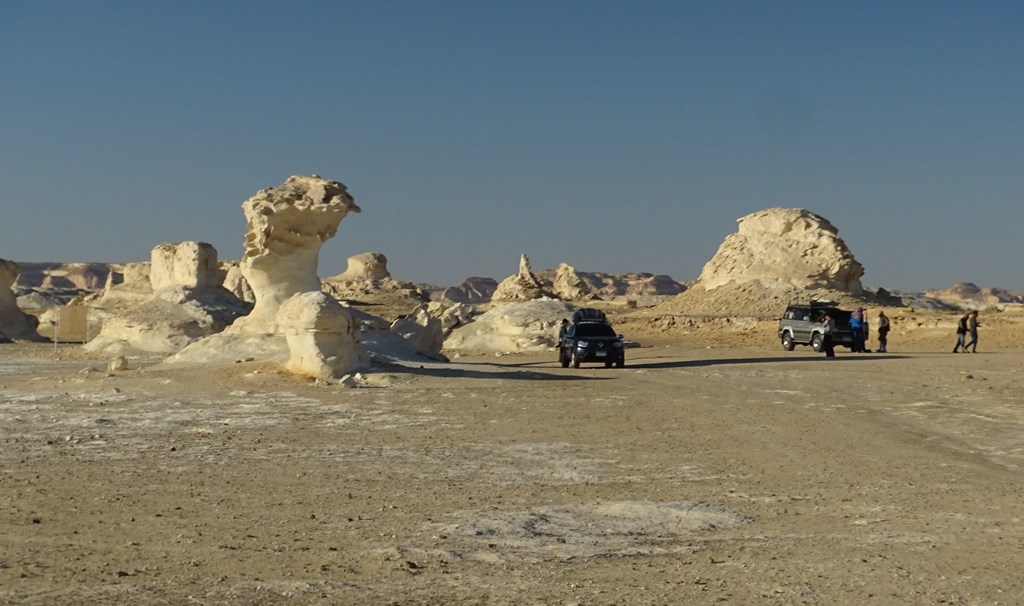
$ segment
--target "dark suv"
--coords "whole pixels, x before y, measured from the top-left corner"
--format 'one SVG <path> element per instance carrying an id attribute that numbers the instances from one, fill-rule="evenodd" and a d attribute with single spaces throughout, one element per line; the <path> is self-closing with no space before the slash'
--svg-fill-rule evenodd
<path id="1" fill-rule="evenodd" d="M 837 308 L 833 302 L 819 301 L 812 301 L 808 304 L 790 304 L 779 321 L 778 335 L 785 350 L 792 351 L 796 345 L 810 345 L 815 352 L 823 351 L 823 317 L 826 312 L 834 319 L 836 327 L 833 336 L 833 344 L 853 348 L 853 334 L 850 324 L 850 312 Z"/>
<path id="2" fill-rule="evenodd" d="M 602 314 L 580 314 L 580 309 L 574 316 L 573 321 L 563 338 L 559 348 L 559 360 L 563 368 L 571 364 L 576 369 L 584 362 L 603 362 L 607 368 L 613 365 L 622 368 L 625 364 L 624 346 L 622 336 L 617 334 Z"/>

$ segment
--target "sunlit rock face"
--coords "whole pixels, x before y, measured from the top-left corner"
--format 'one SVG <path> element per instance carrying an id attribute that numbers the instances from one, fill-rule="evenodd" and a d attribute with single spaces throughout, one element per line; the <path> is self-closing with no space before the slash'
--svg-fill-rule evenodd
<path id="1" fill-rule="evenodd" d="M 551 289 L 553 293 L 560 299 L 565 300 L 583 300 L 596 298 L 589 286 L 582 278 L 575 268 L 566 263 L 561 263 L 556 270 Z"/>
<path id="2" fill-rule="evenodd" d="M 12 288 L 17 280 L 20 271 L 18 265 L 12 261 L 0 259 L 0 337 L 13 338 L 29 338 L 35 335 L 33 318 L 26 314 L 18 307 L 17 300 Z"/>
<path id="3" fill-rule="evenodd" d="M 251 313 L 234 324 L 231 331 L 247 333 L 274 333 L 277 328 L 277 312 L 281 304 L 297 293 L 319 291 L 321 287 L 317 273 L 319 252 L 323 243 L 335 235 L 341 221 L 349 212 L 361 212 L 344 184 L 314 176 L 292 176 L 281 185 L 261 190 L 242 205 L 248 226 L 243 257 L 240 262 L 240 269 L 253 293 L 255 304 Z"/>
<path id="4" fill-rule="evenodd" d="M 320 290 L 295 294 L 278 308 L 277 325 L 287 340 L 289 356 L 284 368 L 291 373 L 321 379 L 335 378 L 367 364 L 367 356 L 358 340 L 358 326 L 350 313 L 331 297 Z"/>
<path id="5" fill-rule="evenodd" d="M 218 262 L 216 249 L 210 244 L 192 241 L 186 241 L 176 244 L 168 243 L 160 244 L 151 251 L 150 280 L 153 290 L 175 286 L 190 287 L 213 287 L 221 284 L 222 277 Z"/>
<path id="6" fill-rule="evenodd" d="M 464 325 L 455 328 L 444 342 L 444 349 L 456 352 L 487 353 L 515 353 L 548 351 L 557 344 L 558 328 L 561 320 L 571 317 L 574 307 L 569 303 L 553 299 L 510 302 L 498 305 Z"/>
<path id="7" fill-rule="evenodd" d="M 347 258 L 347 270 L 336 276 L 324 279 L 336 282 L 371 282 L 389 279 L 391 275 L 387 268 L 388 260 L 384 254 L 377 252 L 367 252 Z"/>
<path id="8" fill-rule="evenodd" d="M 547 289 L 545 284 L 532 271 L 528 257 L 524 253 L 520 259 L 518 272 L 499 283 L 492 297 L 492 301 L 497 302 L 532 300 L 548 297 L 553 299 L 553 294 Z"/>
<path id="9" fill-rule="evenodd" d="M 392 331 L 406 339 L 421 356 L 435 358 L 439 356 L 446 336 L 446 332 L 442 318 L 433 315 L 428 311 L 428 307 L 424 305 L 419 307 L 412 313 L 405 317 L 394 322 L 391 327 Z"/>
<path id="10" fill-rule="evenodd" d="M 726 237 L 715 256 L 705 265 L 696 283 L 709 291 L 730 283 L 742 284 L 756 282 L 768 288 L 827 289 L 858 295 L 864 291 L 860 280 L 865 271 L 838 234 L 838 230 L 827 220 L 812 212 L 801 209 L 772 208 L 753 213 L 738 219 L 739 231 Z"/>
<path id="11" fill-rule="evenodd" d="M 219 267 L 216 248 L 208 244 L 191 241 L 159 244 L 152 250 L 150 263 L 131 263 L 124 266 L 123 282 L 110 285 L 100 293 L 87 299 L 90 321 L 102 321 L 98 335 L 86 345 L 86 350 L 114 354 L 138 351 L 169 354 L 177 352 L 200 339 L 220 332 L 249 311 L 250 306 L 222 287 L 222 273 Z"/>

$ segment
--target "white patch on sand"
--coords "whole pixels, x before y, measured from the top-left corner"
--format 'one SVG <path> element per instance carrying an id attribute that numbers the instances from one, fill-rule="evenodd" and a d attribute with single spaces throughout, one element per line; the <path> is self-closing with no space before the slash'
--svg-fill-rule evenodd
<path id="1" fill-rule="evenodd" d="M 527 510 L 492 510 L 459 512 L 451 523 L 433 525 L 433 532 L 480 542 L 479 552 L 463 553 L 464 557 L 482 559 L 497 546 L 499 552 L 522 558 L 587 558 L 617 555 L 621 556 L 682 551 L 693 552 L 699 549 L 691 541 L 714 530 L 736 526 L 751 521 L 718 505 L 693 502 L 611 501 L 576 505 L 540 507 Z"/>

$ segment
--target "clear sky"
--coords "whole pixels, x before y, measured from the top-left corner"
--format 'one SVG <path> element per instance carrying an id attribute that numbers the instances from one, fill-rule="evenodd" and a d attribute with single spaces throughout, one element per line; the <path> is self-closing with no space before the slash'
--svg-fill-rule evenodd
<path id="1" fill-rule="evenodd" d="M 222 259 L 239 259 L 246 228 L 240 204 L 260 189 L 282 183 L 291 174 L 316 174 L 345 183 L 364 213 L 348 216 L 320 254 L 320 275 L 341 273 L 348 255 L 382 251 L 395 278 L 448 285 L 470 276 L 506 277 L 516 272 L 521 252 L 540 270 L 566 261 L 582 271 L 644 271 L 693 280 L 743 214 L 775 206 L 807 208 L 830 220 L 866 270 L 865 285 L 915 291 L 965 282 L 1024 290 L 1020 245 L 1024 208 L 1024 1 L 826 1 L 376 0 L 362 1 L 0 1 L 0 257 L 23 261 L 138 261 L 160 242 L 203 240 L 216 246 Z"/>

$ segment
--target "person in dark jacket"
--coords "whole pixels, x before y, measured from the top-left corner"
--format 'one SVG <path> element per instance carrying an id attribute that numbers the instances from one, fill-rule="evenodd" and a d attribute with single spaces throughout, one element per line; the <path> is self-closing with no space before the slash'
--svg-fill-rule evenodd
<path id="1" fill-rule="evenodd" d="M 965 337 L 968 330 L 967 326 L 968 320 L 968 315 L 966 314 L 959 319 L 957 329 L 957 342 L 953 350 L 953 353 L 957 353 L 961 347 L 964 353 L 968 352 L 965 342 Z"/>
<path id="2" fill-rule="evenodd" d="M 835 358 L 834 345 L 834 334 L 836 327 L 835 321 L 827 312 L 822 316 L 823 332 L 823 337 L 822 348 L 827 358 Z"/>

